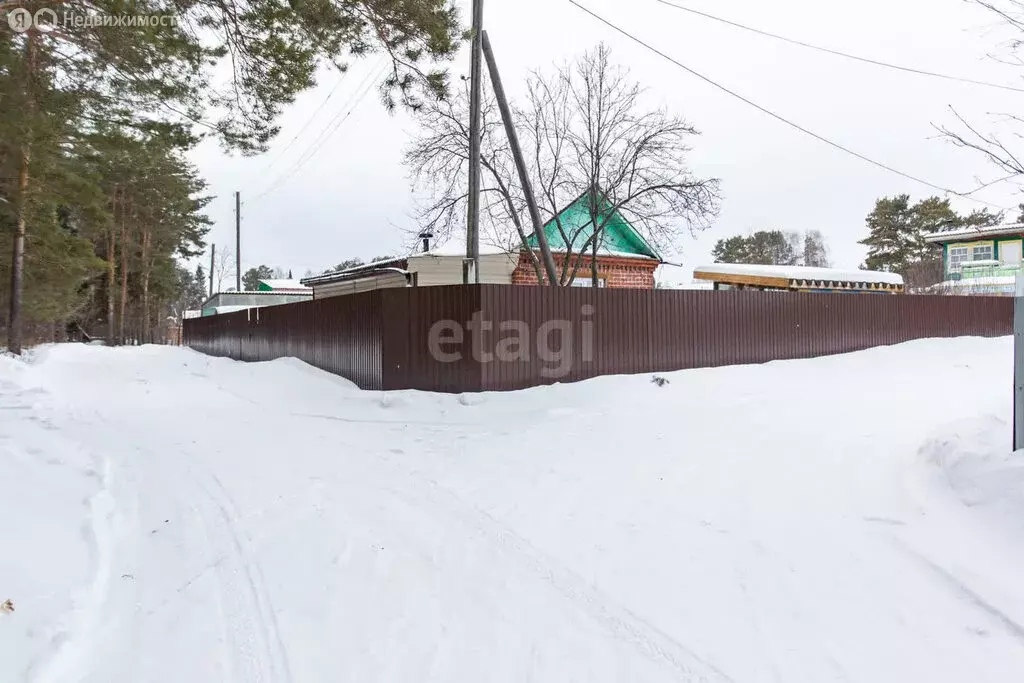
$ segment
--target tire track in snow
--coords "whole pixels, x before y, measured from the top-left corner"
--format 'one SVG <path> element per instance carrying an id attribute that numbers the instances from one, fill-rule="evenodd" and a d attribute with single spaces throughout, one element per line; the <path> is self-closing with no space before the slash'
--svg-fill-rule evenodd
<path id="1" fill-rule="evenodd" d="M 620 641 L 631 645 L 649 659 L 671 667 L 688 681 L 735 683 L 733 679 L 712 663 L 702 658 L 666 632 L 617 602 L 572 570 L 555 560 L 487 512 L 463 500 L 455 492 L 436 481 L 387 457 L 380 458 L 411 484 L 410 489 L 423 491 L 410 498 L 407 491 L 386 488 L 389 493 L 413 505 L 433 511 L 440 510 L 459 524 L 470 528 L 518 563 L 521 568 L 537 575 Z"/>
<path id="2" fill-rule="evenodd" d="M 894 537 L 897 546 L 907 554 L 933 573 L 954 591 L 993 620 L 1001 624 L 1011 637 L 1024 647 L 1024 627 L 1004 612 L 969 587 L 954 574 L 922 554 L 908 546 L 903 540 Z"/>
<path id="3" fill-rule="evenodd" d="M 204 513 L 197 510 L 214 554 L 222 554 L 221 558 L 212 564 L 220 589 L 227 633 L 233 648 L 234 678 L 241 683 L 291 683 L 292 679 L 286 653 L 261 569 L 254 555 L 252 539 L 242 529 L 237 508 L 217 477 L 213 474 L 199 475 L 189 466 L 186 474 L 202 497 L 213 509 Z"/>

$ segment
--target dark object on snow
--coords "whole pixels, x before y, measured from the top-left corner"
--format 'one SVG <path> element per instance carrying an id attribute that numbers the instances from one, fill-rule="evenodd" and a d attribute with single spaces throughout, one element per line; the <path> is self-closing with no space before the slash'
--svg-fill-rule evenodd
<path id="1" fill-rule="evenodd" d="M 662 387 L 670 383 L 669 380 L 663 377 L 656 375 L 652 377 L 652 383 L 656 384 L 657 386 Z"/>
<path id="2" fill-rule="evenodd" d="M 0 612 L 9 613 L 13 613 L 15 610 L 14 604 L 12 600 L 9 599 L 0 604 Z"/>

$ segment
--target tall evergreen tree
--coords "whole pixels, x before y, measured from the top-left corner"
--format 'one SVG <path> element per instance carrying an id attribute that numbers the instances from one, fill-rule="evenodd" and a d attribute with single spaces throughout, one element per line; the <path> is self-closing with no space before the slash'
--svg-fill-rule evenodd
<path id="1" fill-rule="evenodd" d="M 209 290 L 209 277 L 200 263 L 197 267 L 193 283 L 189 288 L 188 302 L 191 308 L 197 308 L 207 297 Z"/>
<path id="2" fill-rule="evenodd" d="M 986 208 L 972 210 L 970 214 L 960 219 L 960 226 L 965 227 L 984 228 L 999 225 L 1004 222 L 1005 214 L 1003 211 L 993 213 Z"/>
<path id="3" fill-rule="evenodd" d="M 47 171 L 56 171 L 67 149 L 105 126 L 136 132 L 141 140 L 159 138 L 181 148 L 208 134 L 245 153 L 261 152 L 277 131 L 275 122 L 282 109 L 299 92 L 312 86 L 317 65 L 329 62 L 344 68 L 344 59 L 382 50 L 390 59 L 391 69 L 380 89 L 386 104 L 418 107 L 424 89 L 437 96 L 446 90 L 443 71 L 422 72 L 425 62 L 452 57 L 458 45 L 458 14 L 449 0 L 377 0 L 276 3 L 259 0 L 139 0 L 126 5 L 122 0 L 60 1 L 27 0 L 18 7 L 32 13 L 45 6 L 58 16 L 117 17 L 128 10 L 132 15 L 173 16 L 177 21 L 160 21 L 116 28 L 87 22 L 65 29 L 0 32 L 0 104 L 6 114 L 0 122 L 0 161 L 5 181 L 0 192 L 10 210 L 5 222 L 11 234 L 8 345 L 14 353 L 20 352 L 26 240 L 38 229 L 34 197 L 53 190 L 42 180 Z M 117 227 L 106 226 L 108 248 L 121 236 L 119 260 L 122 320 L 127 283 L 123 275 L 132 256 L 122 220 L 159 221 L 116 197 L 109 208 Z M 153 271 L 146 263 L 156 233 L 145 229 L 133 246 L 143 266 L 143 282 Z M 228 84 L 220 88 L 211 76 L 222 59 L 230 64 Z M 213 122 L 203 120 L 209 111 L 221 117 Z M 114 254 L 107 254 L 108 267 Z"/>
<path id="4" fill-rule="evenodd" d="M 905 194 L 892 197 L 884 197 L 878 200 L 873 211 L 867 216 L 866 223 L 870 235 L 859 243 L 868 246 L 868 254 L 864 265 L 866 269 L 890 272 L 903 272 L 915 252 L 919 248 L 920 238 L 915 232 L 914 216 L 910 206 L 910 196 Z"/>

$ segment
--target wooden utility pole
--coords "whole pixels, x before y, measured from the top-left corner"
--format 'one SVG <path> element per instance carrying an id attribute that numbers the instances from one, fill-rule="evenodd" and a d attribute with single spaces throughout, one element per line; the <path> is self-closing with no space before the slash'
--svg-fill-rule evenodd
<path id="1" fill-rule="evenodd" d="M 529 179 L 526 166 L 500 76 L 487 33 L 482 30 L 482 50 L 487 62 L 491 83 L 497 101 L 520 181 L 524 192 L 535 234 L 541 254 L 544 267 L 550 286 L 558 285 L 558 279 L 556 267 L 547 239 Z"/>
<path id="2" fill-rule="evenodd" d="M 211 247 L 210 267 L 209 286 L 209 297 L 213 297 L 214 275 L 216 246 L 217 244 L 212 244 Z"/>
<path id="3" fill-rule="evenodd" d="M 473 273 L 472 282 L 479 283 L 479 226 L 480 180 L 481 102 L 481 53 L 483 14 L 483 0 L 473 0 L 472 13 L 471 69 L 470 78 L 469 169 L 468 213 L 467 220 L 467 258 Z M 464 271 L 464 284 L 469 282 L 468 272 Z"/>
<path id="4" fill-rule="evenodd" d="M 236 191 L 235 195 L 236 227 L 236 291 L 241 292 L 241 260 L 240 237 L 240 192 Z"/>

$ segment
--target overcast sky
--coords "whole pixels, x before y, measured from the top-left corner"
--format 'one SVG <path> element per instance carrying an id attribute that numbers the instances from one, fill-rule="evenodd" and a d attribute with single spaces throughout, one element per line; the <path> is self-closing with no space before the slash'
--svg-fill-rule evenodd
<path id="1" fill-rule="evenodd" d="M 864 219 L 879 196 L 906 193 L 917 199 L 937 191 L 870 165 L 792 129 L 694 77 L 561 0 L 485 0 L 485 20 L 510 98 L 518 97 L 527 70 L 571 59 L 603 40 L 612 46 L 614 60 L 627 66 L 655 101 L 700 129 L 689 164 L 697 175 L 722 179 L 722 211 L 711 229 L 680 243 L 679 253 L 667 256 L 689 267 L 664 269 L 667 282 L 689 281 L 691 267 L 707 261 L 715 240 L 760 229 L 819 230 L 826 236 L 834 267 L 856 267 L 863 258 Z M 413 229 L 411 188 L 400 156 L 415 126 L 406 114 L 386 114 L 373 89 L 355 106 L 360 86 L 382 66 L 376 56 L 358 62 L 340 84 L 337 73 L 325 73 L 316 89 L 303 94 L 282 118 L 283 131 L 267 154 L 249 159 L 227 155 L 213 142 L 202 145 L 192 156 L 217 197 L 208 209 L 215 224 L 208 241 L 234 249 L 234 190 L 242 192 L 243 269 L 261 264 L 292 269 L 297 278 L 308 269 L 318 272 L 347 258 L 406 252 L 409 230 Z M 944 187 L 962 191 L 1000 174 L 975 154 L 938 139 L 932 124 L 953 124 L 949 105 L 989 130 L 987 112 L 1021 111 L 1024 94 L 928 78 L 854 62 L 744 32 L 647 0 L 579 0 L 583 4 L 694 69 L 787 118 L 881 162 Z M 772 32 L 885 61 L 982 80 L 1024 86 L 1024 71 L 989 58 L 1009 36 L 988 13 L 967 0 L 864 0 L 853 5 L 811 0 L 676 0 L 680 3 Z M 1003 184 L 975 195 L 994 204 L 1011 208 L 1022 200 L 1015 187 Z M 467 50 L 450 67 L 454 78 L 469 71 Z M 964 211 L 981 206 L 958 198 L 953 203 Z M 469 0 L 459 3 L 468 22 Z"/>

